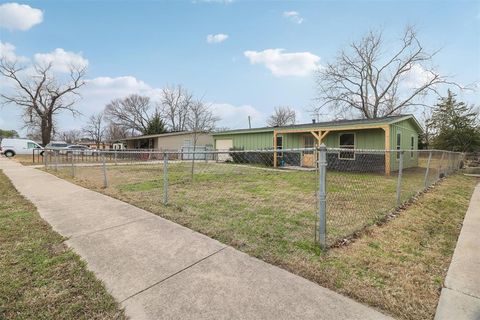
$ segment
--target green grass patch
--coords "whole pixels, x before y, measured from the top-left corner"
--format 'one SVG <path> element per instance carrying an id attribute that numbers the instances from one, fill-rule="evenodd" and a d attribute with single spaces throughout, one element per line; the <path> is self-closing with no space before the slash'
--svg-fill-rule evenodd
<path id="1" fill-rule="evenodd" d="M 0 171 L 0 319 L 125 319 L 124 314 L 115 301 L 107 292 L 102 283 L 90 272 L 86 270 L 85 263 L 64 244 L 64 238 L 52 230 L 50 226 L 40 218 L 35 207 L 18 193 L 5 175 Z"/>

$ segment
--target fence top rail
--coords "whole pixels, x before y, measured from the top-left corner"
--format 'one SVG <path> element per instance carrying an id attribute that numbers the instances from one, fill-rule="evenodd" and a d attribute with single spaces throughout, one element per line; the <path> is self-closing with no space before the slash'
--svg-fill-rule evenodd
<path id="1" fill-rule="evenodd" d="M 305 152 L 319 151 L 321 148 L 285 148 L 283 149 L 260 149 L 238 150 L 193 150 L 186 151 L 182 149 L 178 150 L 141 149 L 108 150 L 102 150 L 88 149 L 84 150 L 80 149 L 74 149 L 70 150 L 66 149 L 40 149 L 43 151 L 56 153 L 80 155 L 81 154 L 89 155 L 104 154 L 156 154 L 160 155 L 167 154 L 222 154 L 245 153 L 270 153 L 301 152 Z M 326 152 L 344 152 L 367 153 L 386 153 L 409 152 L 420 152 L 422 153 L 437 152 L 460 155 L 464 153 L 443 150 L 429 149 L 393 149 L 389 150 L 379 149 L 360 149 L 338 148 L 333 148 L 327 147 Z"/>

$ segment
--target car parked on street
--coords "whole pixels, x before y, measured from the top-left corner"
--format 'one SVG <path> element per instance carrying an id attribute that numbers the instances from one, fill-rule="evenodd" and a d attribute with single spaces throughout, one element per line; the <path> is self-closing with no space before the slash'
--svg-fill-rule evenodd
<path id="1" fill-rule="evenodd" d="M 59 154 L 66 154 L 66 152 L 68 149 L 69 144 L 67 142 L 59 141 L 52 141 L 46 145 L 45 149 L 53 151 L 58 151 Z"/>
<path id="2" fill-rule="evenodd" d="M 65 150 L 60 151 L 60 152 L 64 152 L 65 154 L 82 155 L 93 155 L 97 152 L 95 151 L 97 150 L 91 149 L 87 146 L 79 145 L 68 145 Z"/>
<path id="3" fill-rule="evenodd" d="M 16 155 L 31 155 L 35 150 L 39 150 L 40 155 L 43 155 L 43 148 L 37 143 L 32 140 L 26 139 L 15 139 L 5 138 L 1 140 L 0 147 L 0 152 L 7 157 L 12 157 Z"/>

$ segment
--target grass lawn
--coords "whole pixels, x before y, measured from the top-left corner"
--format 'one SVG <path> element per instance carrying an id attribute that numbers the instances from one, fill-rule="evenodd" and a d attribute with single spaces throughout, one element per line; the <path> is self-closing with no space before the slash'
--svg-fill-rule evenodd
<path id="1" fill-rule="evenodd" d="M 27 166 L 32 165 L 39 165 L 43 164 L 43 157 L 38 155 L 36 153 L 34 158 L 32 155 L 16 155 L 13 157 L 11 159 L 20 163 Z"/>
<path id="2" fill-rule="evenodd" d="M 279 266 L 404 319 L 427 319 L 433 317 L 441 288 L 475 181 L 471 178 L 455 175 L 443 181 L 431 191 L 423 195 L 396 219 L 380 227 L 368 227 L 360 239 L 345 247 L 334 248 L 323 254 L 315 242 L 316 218 L 316 194 L 318 179 L 315 172 L 282 171 L 227 164 L 206 164 L 198 162 L 193 183 L 190 179 L 188 163 L 173 164 L 169 168 L 169 206 L 162 205 L 163 177 L 161 164 L 108 167 L 109 188 L 102 189 L 102 175 L 99 167 L 77 168 L 76 183 L 126 201 L 224 242 L 263 260 Z M 328 202 L 327 228 L 331 242 L 374 223 L 396 207 L 396 176 L 351 173 L 329 172 L 327 180 Z M 405 171 L 402 186 L 402 201 L 406 200 L 424 187 L 424 169 L 410 169 Z M 56 173 L 69 179 L 69 168 Z"/>
<path id="3" fill-rule="evenodd" d="M 253 233 L 255 239 L 249 239 L 252 234 L 252 228 L 264 235 L 265 245 L 261 250 L 268 254 L 270 247 L 269 241 L 285 241 L 287 246 L 296 243 L 301 246 L 315 245 L 315 234 L 317 222 L 317 203 L 318 177 L 316 172 L 308 171 L 288 171 L 242 165 L 209 163 L 199 162 L 195 164 L 195 176 L 192 184 L 190 173 L 190 163 L 182 162 L 169 165 L 169 211 L 162 206 L 163 196 L 163 163 L 136 165 L 108 166 L 109 189 L 103 190 L 103 173 L 100 167 L 76 167 L 76 182 L 132 203 L 136 205 L 212 236 L 224 242 L 239 241 L 248 245 L 254 242 L 258 244 L 258 234 Z M 397 177 L 394 173 L 389 178 L 382 174 L 329 172 L 327 176 L 327 216 L 328 242 L 332 244 L 377 221 L 393 211 L 397 205 L 396 198 Z M 401 197 L 402 202 L 407 200 L 423 187 L 424 169 L 405 169 Z M 71 166 L 59 168 L 58 174 L 66 178 L 70 178 Z"/>
<path id="4" fill-rule="evenodd" d="M 107 292 L 103 285 L 91 272 L 87 271 L 84 262 L 63 243 L 65 239 L 51 229 L 49 225 L 41 219 L 33 205 L 18 193 L 5 175 L 0 170 L 0 319 L 125 319 L 124 314 L 115 301 Z"/>

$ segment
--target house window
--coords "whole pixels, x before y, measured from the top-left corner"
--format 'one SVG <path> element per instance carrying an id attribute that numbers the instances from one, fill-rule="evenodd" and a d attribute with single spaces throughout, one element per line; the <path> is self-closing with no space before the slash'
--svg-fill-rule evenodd
<path id="1" fill-rule="evenodd" d="M 414 156 L 414 152 L 415 140 L 414 136 L 411 136 L 411 140 L 410 151 L 411 149 L 410 155 L 412 159 Z"/>
<path id="2" fill-rule="evenodd" d="M 283 137 L 281 136 L 277 136 L 276 139 L 276 143 L 277 149 L 283 149 Z"/>
<path id="3" fill-rule="evenodd" d="M 397 161 L 400 157 L 401 143 L 401 133 L 397 133 L 396 140 L 396 151 L 397 149 L 396 156 Z"/>
<path id="4" fill-rule="evenodd" d="M 344 134 L 340 134 L 339 139 L 340 140 L 339 145 L 341 149 L 346 149 L 339 152 L 339 159 L 344 159 L 351 160 L 355 159 L 355 151 L 354 153 L 355 145 L 355 134 L 353 133 L 342 133 Z"/>
<path id="5" fill-rule="evenodd" d="M 283 137 L 281 136 L 277 136 L 276 139 L 276 146 L 277 150 L 280 149 L 280 150 L 283 149 Z M 283 153 L 279 153 L 278 156 L 281 157 L 283 156 Z"/>

